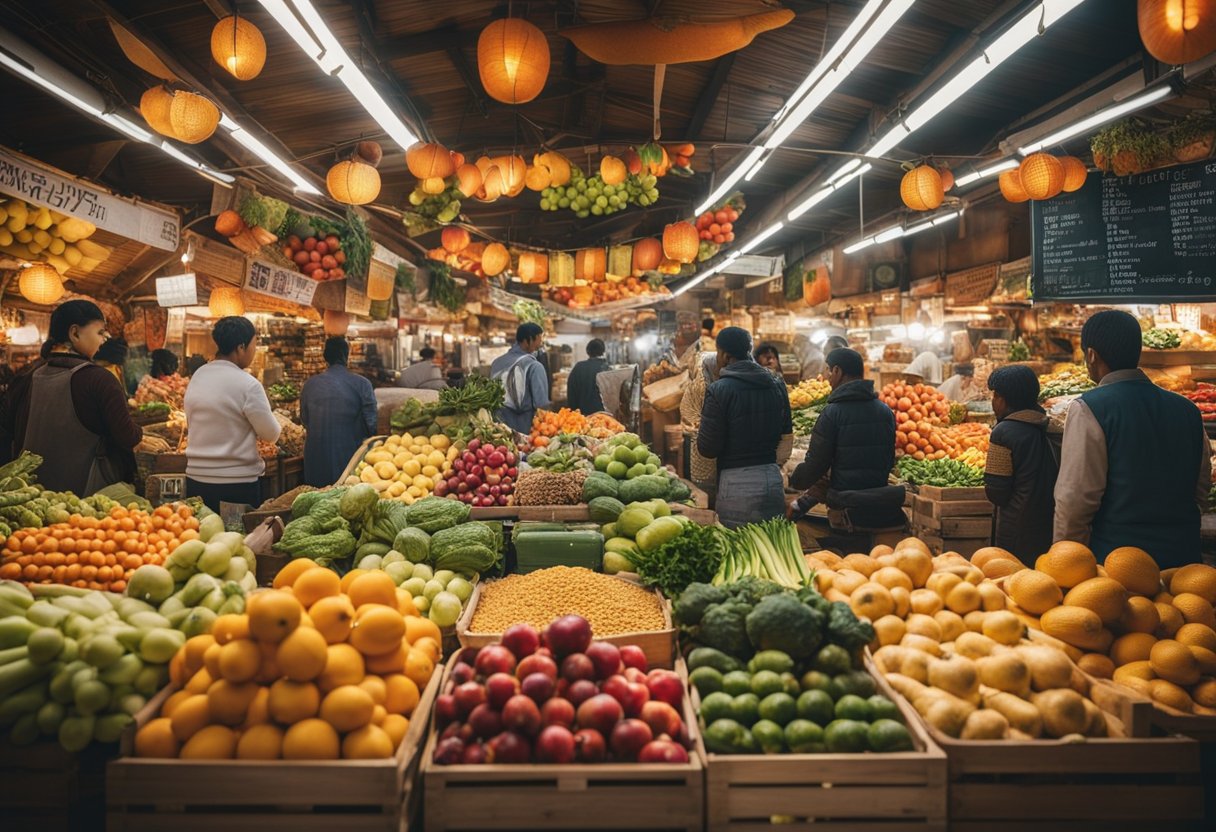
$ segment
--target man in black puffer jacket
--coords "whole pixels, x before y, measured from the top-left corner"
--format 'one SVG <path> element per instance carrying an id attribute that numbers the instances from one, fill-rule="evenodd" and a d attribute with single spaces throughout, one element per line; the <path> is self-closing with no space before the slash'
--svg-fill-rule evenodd
<path id="1" fill-rule="evenodd" d="M 722 524 L 730 528 L 783 515 L 785 509 L 783 484 L 779 465 L 785 463 L 792 447 L 792 423 L 787 389 L 783 381 L 753 360 L 751 335 L 739 327 L 726 327 L 716 337 L 719 379 L 706 390 L 697 440 L 698 453 L 717 462 L 718 490 L 715 507 Z"/>
<path id="2" fill-rule="evenodd" d="M 900 525 L 905 521 L 902 509 L 903 497 L 902 488 L 888 488 L 888 477 L 895 461 L 895 421 L 893 411 L 878 399 L 872 381 L 863 379 L 864 363 L 859 353 L 850 349 L 835 349 L 827 356 L 828 378 L 833 390 L 815 426 L 806 458 L 789 477 L 791 487 L 814 490 L 791 506 L 791 516 L 802 515 L 817 502 L 825 502 L 831 508 L 847 510 L 850 522 L 861 527 L 877 528 Z M 826 490 L 820 483 L 830 471 Z"/>

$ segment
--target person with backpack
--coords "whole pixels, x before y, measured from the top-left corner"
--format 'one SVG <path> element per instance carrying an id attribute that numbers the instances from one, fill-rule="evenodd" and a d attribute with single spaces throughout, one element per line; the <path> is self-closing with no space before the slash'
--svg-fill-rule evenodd
<path id="1" fill-rule="evenodd" d="M 530 434 L 535 413 L 538 408 L 546 408 L 551 403 L 544 368 L 534 355 L 543 345 L 543 328 L 535 323 L 527 322 L 519 325 L 516 334 L 516 342 L 507 353 L 494 360 L 491 366 L 491 377 L 502 382 L 505 390 L 504 406 L 495 413 L 496 419 L 522 434 Z"/>
<path id="2" fill-rule="evenodd" d="M 1038 402 L 1040 388 L 1037 375 L 1025 364 L 1000 367 L 989 376 L 987 386 L 992 392 L 993 409 L 998 421 L 991 433 L 984 479 L 987 498 L 996 508 L 993 544 L 1014 554 L 1021 561 L 1032 568 L 1038 556 L 1046 552 L 1053 543 L 1054 493 L 1062 433 L 1059 425 L 1051 421 Z"/>

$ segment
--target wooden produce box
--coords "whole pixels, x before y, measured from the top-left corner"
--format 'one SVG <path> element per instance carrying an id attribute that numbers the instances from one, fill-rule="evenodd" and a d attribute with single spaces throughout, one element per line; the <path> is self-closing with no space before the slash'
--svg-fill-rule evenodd
<path id="1" fill-rule="evenodd" d="M 117 746 L 93 744 L 77 755 L 67 751 L 55 740 L 42 740 L 29 746 L 14 746 L 6 740 L 0 743 L 0 827 L 9 830 L 37 830 L 41 832 L 101 832 L 105 827 L 105 770 L 107 761 L 117 754 Z"/>
<path id="2" fill-rule="evenodd" d="M 426 736 L 432 707 L 441 676 L 435 672 L 422 694 L 406 735 L 394 757 L 380 760 L 294 761 L 149 759 L 132 757 L 133 737 L 123 743 L 123 756 L 109 764 L 105 791 L 109 832 L 214 832 L 218 829 L 305 832 L 408 832 L 418 796 L 411 785 L 417 773 L 420 747 Z M 136 715 L 137 727 L 155 718 L 172 689 L 164 690 Z"/>
<path id="3" fill-rule="evenodd" d="M 656 631 L 644 631 L 607 636 L 596 635 L 596 639 L 618 645 L 633 644 L 643 648 L 649 667 L 673 668 L 676 654 L 676 630 L 671 618 L 670 606 L 657 590 L 653 593 L 658 597 L 665 624 L 664 629 Z M 462 647 L 480 648 L 499 641 L 502 633 L 474 633 L 469 630 L 485 583 L 478 583 L 456 625 L 456 635 Z M 634 583 L 618 576 L 613 576 L 628 583 Z"/>
<path id="4" fill-rule="evenodd" d="M 697 747 L 706 762 L 706 829 L 710 832 L 769 829 L 772 815 L 792 816 L 795 820 L 787 828 L 814 830 L 872 830 L 878 832 L 944 832 L 947 828 L 947 757 L 931 737 L 911 706 L 899 696 L 873 667 L 867 667 L 881 692 L 898 705 L 918 750 L 892 753 L 743 755 L 714 754 L 705 749 L 698 724 Z M 699 711 L 699 697 L 694 688 L 691 692 L 694 705 Z"/>
<path id="5" fill-rule="evenodd" d="M 432 730 L 421 760 L 425 832 L 509 830 L 653 830 L 699 832 L 704 829 L 704 766 L 696 749 L 690 750 L 688 764 L 639 764 L 635 763 L 492 765 L 437 765 L 432 761 L 438 733 Z M 686 695 L 683 715 L 694 742 L 697 734 L 695 717 Z M 443 691 L 456 658 L 445 667 Z M 675 668 L 686 679 L 682 659 Z"/>
<path id="6" fill-rule="evenodd" d="M 935 553 L 953 551 L 968 557 L 979 549 L 990 545 L 994 507 L 987 499 L 983 488 L 949 488 L 921 485 L 912 501 L 911 523 L 914 531 Z"/>

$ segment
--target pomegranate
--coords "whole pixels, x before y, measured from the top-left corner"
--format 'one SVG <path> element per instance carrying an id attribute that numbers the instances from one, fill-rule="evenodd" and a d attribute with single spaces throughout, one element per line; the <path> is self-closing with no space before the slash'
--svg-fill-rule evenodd
<path id="1" fill-rule="evenodd" d="M 556 656 L 563 658 L 571 653 L 583 653 L 591 642 L 592 633 L 590 624 L 586 619 L 580 616 L 571 614 L 563 616 L 553 621 L 545 631 L 546 644 L 552 649 Z"/>
<path id="2" fill-rule="evenodd" d="M 686 749 L 671 740 L 659 739 L 648 743 L 638 752 L 637 759 L 638 763 L 687 763 L 689 759 Z"/>
<path id="3" fill-rule="evenodd" d="M 528 736 L 534 735 L 539 729 L 541 724 L 541 714 L 536 702 L 527 696 L 520 694 L 512 697 L 506 702 L 502 710 L 502 720 L 504 728 L 515 731 Z"/>
<path id="4" fill-rule="evenodd" d="M 634 683 L 646 684 L 646 674 L 638 668 L 627 666 L 623 674 L 627 681 Z"/>
<path id="5" fill-rule="evenodd" d="M 476 737 L 488 740 L 502 731 L 502 720 L 499 712 L 486 702 L 476 706 L 468 716 L 468 724 Z"/>
<path id="6" fill-rule="evenodd" d="M 520 692 L 520 681 L 514 676 L 503 673 L 495 673 L 486 680 L 486 700 L 489 705 L 496 710 L 501 709 L 510 698 Z"/>
<path id="7" fill-rule="evenodd" d="M 536 743 L 536 761 L 543 763 L 556 763 L 561 764 L 573 762 L 576 752 L 576 744 L 574 736 L 569 729 L 560 725 L 549 725 L 541 731 Z"/>
<path id="8" fill-rule="evenodd" d="M 554 679 L 558 677 L 558 667 L 550 655 L 545 655 L 538 652 L 527 656 L 522 659 L 516 669 L 516 676 L 521 680 L 535 673 L 539 673 Z"/>
<path id="9" fill-rule="evenodd" d="M 684 688 L 679 676 L 674 671 L 659 669 L 651 670 L 646 679 L 646 684 L 651 698 L 663 701 L 678 709 L 683 705 Z"/>
<path id="10" fill-rule="evenodd" d="M 605 740 L 599 732 L 592 729 L 582 729 L 575 734 L 576 748 L 576 758 L 579 762 L 588 763 L 599 763 L 605 761 L 607 752 Z"/>
<path id="11" fill-rule="evenodd" d="M 483 685 L 477 682 L 470 681 L 457 686 L 453 692 L 459 716 L 464 719 L 478 705 L 486 702 L 486 691 Z"/>
<path id="12" fill-rule="evenodd" d="M 504 632 L 501 639 L 502 645 L 512 652 L 517 659 L 522 659 L 533 654 L 540 645 L 540 633 L 530 625 L 523 623 L 517 623 L 507 628 Z"/>
<path id="13" fill-rule="evenodd" d="M 516 666 L 516 658 L 509 650 L 500 644 L 494 644 L 484 648 L 478 653 L 475 666 L 477 672 L 487 677 L 496 673 L 512 673 Z"/>
<path id="14" fill-rule="evenodd" d="M 451 679 L 456 686 L 474 680 L 476 676 L 476 672 L 473 666 L 464 662 L 458 662 L 453 668 L 451 675 Z"/>
<path id="15" fill-rule="evenodd" d="M 456 764 L 461 762 L 465 747 L 463 741 L 458 738 L 453 737 L 440 740 L 437 744 L 434 752 L 433 759 L 436 764 L 445 765 Z"/>
<path id="16" fill-rule="evenodd" d="M 435 718 L 437 726 L 442 728 L 458 719 L 458 709 L 455 698 L 452 694 L 441 694 L 436 698 L 435 711 Z"/>
<path id="17" fill-rule="evenodd" d="M 531 757 L 531 747 L 528 739 L 512 731 L 505 731 L 489 741 L 487 751 L 487 762 L 505 764 L 520 764 L 529 762 Z"/>
<path id="18" fill-rule="evenodd" d="M 461 763 L 468 765 L 484 764 L 487 760 L 487 755 L 486 748 L 480 743 L 474 743 L 466 747 L 461 758 Z"/>
<path id="19" fill-rule="evenodd" d="M 563 659 L 561 667 L 561 676 L 571 683 L 581 679 L 592 680 L 597 679 L 596 669 L 591 659 L 583 653 L 572 653 Z"/>
<path id="20" fill-rule="evenodd" d="M 611 733 L 610 746 L 615 757 L 624 761 L 634 761 L 643 747 L 653 739 L 652 731 L 646 723 L 638 719 L 625 719 L 616 724 Z"/>
<path id="21" fill-rule="evenodd" d="M 682 721 L 678 712 L 672 706 L 665 702 L 651 700 L 645 703 L 640 710 L 640 719 L 648 725 L 655 736 L 665 735 L 674 739 L 679 735 L 682 725 Z"/>
<path id="22" fill-rule="evenodd" d="M 568 699 L 576 708 L 580 706 L 585 701 L 597 695 L 598 691 L 594 682 L 587 680 L 578 680 L 572 683 L 567 683 L 563 679 L 561 684 L 569 685 L 564 692 L 564 698 Z"/>
<path id="23" fill-rule="evenodd" d="M 620 648 L 620 657 L 625 666 L 635 668 L 644 672 L 647 670 L 648 664 L 644 651 L 637 645 L 625 645 Z"/>
<path id="24" fill-rule="evenodd" d="M 554 695 L 556 684 L 553 678 L 540 672 L 527 675 L 519 686 L 519 691 L 539 704 L 547 701 Z"/>
<path id="25" fill-rule="evenodd" d="M 585 654 L 591 661 L 594 667 L 596 679 L 605 679 L 620 672 L 622 666 L 620 651 L 616 646 L 607 642 L 592 642 L 588 647 Z"/>
<path id="26" fill-rule="evenodd" d="M 566 699 L 552 698 L 545 702 L 541 708 L 541 719 L 543 725 L 562 725 L 568 727 L 574 727 L 576 713 L 574 705 Z"/>
<path id="27" fill-rule="evenodd" d="M 578 706 L 577 715 L 578 724 L 580 728 L 590 728 L 598 731 L 605 736 L 611 733 L 614 727 L 624 716 L 623 708 L 619 702 L 611 696 L 606 694 L 597 694 Z"/>
<path id="28" fill-rule="evenodd" d="M 650 693 L 644 684 L 633 682 L 628 683 L 627 697 L 623 705 L 626 716 L 634 717 L 638 716 L 646 702 L 650 700 Z"/>
<path id="29" fill-rule="evenodd" d="M 614 675 L 601 682 L 601 688 L 602 692 L 611 696 L 619 702 L 624 707 L 629 696 L 629 682 L 623 675 Z"/>

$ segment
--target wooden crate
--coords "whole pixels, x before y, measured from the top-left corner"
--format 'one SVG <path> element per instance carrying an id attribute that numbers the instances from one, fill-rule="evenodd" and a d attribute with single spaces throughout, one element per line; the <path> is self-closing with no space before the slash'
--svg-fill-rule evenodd
<path id="1" fill-rule="evenodd" d="M 935 555 L 945 552 L 955 552 L 968 558 L 980 549 L 991 545 L 991 541 L 989 536 L 974 538 L 943 537 L 940 530 L 930 529 L 914 524 L 913 529 L 913 534 L 924 542 Z"/>
<path id="2" fill-rule="evenodd" d="M 302 831 L 342 830 L 346 832 L 407 832 L 416 795 L 410 785 L 418 770 L 420 746 L 426 737 L 432 705 L 440 683 L 440 673 L 435 673 L 423 692 L 406 735 L 394 758 L 379 760 L 292 761 L 146 759 L 131 757 L 133 738 L 123 743 L 123 756 L 108 765 L 106 791 L 107 828 L 113 832 L 196 832 L 215 832 L 216 828 Z M 155 717 L 171 690 L 164 690 L 135 717 L 139 727 Z"/>
<path id="3" fill-rule="evenodd" d="M 928 485 L 920 485 L 917 492 L 921 498 L 936 501 L 978 501 L 987 499 L 985 489 L 981 487 L 940 487 Z"/>
<path id="4" fill-rule="evenodd" d="M 992 515 L 976 517 L 946 517 L 936 518 L 920 514 L 915 514 L 913 523 L 944 539 L 975 539 L 982 538 L 986 540 L 991 536 L 992 522 Z"/>
<path id="5" fill-rule="evenodd" d="M 422 769 L 424 828 L 427 832 L 474 832 L 480 830 L 661 830 L 696 832 L 704 829 L 704 767 L 699 754 L 694 749 L 687 764 L 627 764 L 617 763 L 557 765 L 435 765 L 432 760 L 438 734 L 432 730 L 421 760 Z M 684 716 L 691 735 L 697 735 L 695 717 L 685 696 Z M 445 683 L 455 660 L 455 656 L 445 670 Z M 683 673 L 683 661 L 678 662 L 677 671 Z"/>
<path id="6" fill-rule="evenodd" d="M 914 506 L 914 512 L 919 516 L 936 519 L 956 517 L 991 517 L 994 511 L 994 506 L 986 500 L 935 500 L 922 496 L 916 496 Z"/>
<path id="7" fill-rule="evenodd" d="M 670 613 L 670 607 L 660 593 L 654 591 L 660 602 L 665 624 L 664 629 L 656 631 L 644 631 L 608 636 L 596 636 L 597 640 L 604 641 L 618 645 L 633 644 L 642 648 L 651 667 L 673 668 L 676 654 L 675 636 L 676 632 Z M 456 625 L 456 634 L 461 646 L 480 648 L 499 641 L 502 633 L 476 633 L 469 631 L 484 583 L 478 583 Z M 635 583 L 624 578 L 613 576 L 626 582 Z"/>
<path id="8" fill-rule="evenodd" d="M 9 830 L 37 830 L 41 832 L 100 832 L 104 829 L 105 785 L 105 763 L 118 752 L 114 744 L 104 746 L 93 744 L 77 755 L 66 751 L 54 740 L 40 741 L 30 746 L 14 746 L 5 741 L 0 744 L 0 827 Z"/>
<path id="9" fill-rule="evenodd" d="M 726 755 L 707 752 L 698 731 L 698 752 L 706 759 L 706 829 L 710 832 L 758 832 L 769 829 L 771 815 L 794 817 L 794 823 L 775 827 L 811 830 L 861 830 L 865 832 L 944 832 L 946 828 L 947 795 L 946 758 L 909 705 L 891 689 L 881 674 L 870 668 L 880 691 L 899 706 L 917 749 L 913 752 L 840 754 Z M 692 690 L 693 705 L 699 708 L 699 696 Z"/>

